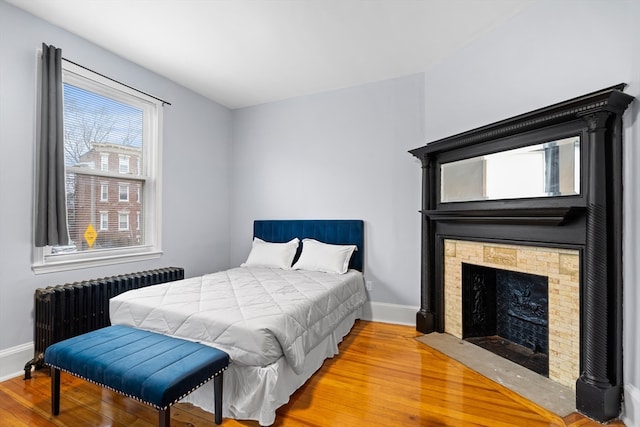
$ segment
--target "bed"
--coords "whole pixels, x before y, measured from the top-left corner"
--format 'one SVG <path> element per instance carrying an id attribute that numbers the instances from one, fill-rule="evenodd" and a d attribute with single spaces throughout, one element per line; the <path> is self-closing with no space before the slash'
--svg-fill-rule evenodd
<path id="1" fill-rule="evenodd" d="M 363 220 L 269 220 L 254 222 L 254 240 L 247 261 L 239 267 L 202 276 L 130 291 L 113 298 L 110 302 L 111 324 L 121 324 L 207 344 L 228 352 L 232 361 L 224 377 L 223 417 L 257 421 L 264 426 L 273 424 L 277 408 L 287 403 L 291 395 L 319 369 L 325 359 L 338 354 L 338 345 L 359 317 L 366 298 L 363 274 L 364 246 Z M 213 413 L 212 384 L 207 384 L 182 400 Z"/>

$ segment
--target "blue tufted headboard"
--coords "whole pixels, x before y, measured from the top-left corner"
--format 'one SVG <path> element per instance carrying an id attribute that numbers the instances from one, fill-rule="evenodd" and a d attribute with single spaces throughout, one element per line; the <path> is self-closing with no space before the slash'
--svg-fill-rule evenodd
<path id="1" fill-rule="evenodd" d="M 255 220 L 254 225 L 254 236 L 266 241 L 279 243 L 288 241 L 296 237 L 300 239 L 311 238 L 330 244 L 355 244 L 358 250 L 353 253 L 349 267 L 363 272 L 364 254 L 364 222 L 360 220 Z M 299 256 L 298 252 L 295 259 Z"/>

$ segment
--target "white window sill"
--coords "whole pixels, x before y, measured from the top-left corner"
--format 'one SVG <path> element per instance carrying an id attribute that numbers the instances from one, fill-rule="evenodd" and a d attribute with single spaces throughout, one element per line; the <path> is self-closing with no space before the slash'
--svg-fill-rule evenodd
<path id="1" fill-rule="evenodd" d="M 33 263 L 32 268 L 35 274 L 41 274 L 59 272 L 77 269 L 103 266 L 148 260 L 160 258 L 163 252 L 160 250 L 150 250 L 145 252 L 123 254 L 105 255 L 104 256 L 80 259 L 41 262 Z"/>

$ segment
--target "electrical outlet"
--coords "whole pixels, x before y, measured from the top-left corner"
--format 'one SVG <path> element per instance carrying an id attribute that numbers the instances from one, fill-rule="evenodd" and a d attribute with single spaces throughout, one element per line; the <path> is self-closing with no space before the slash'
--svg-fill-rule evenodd
<path id="1" fill-rule="evenodd" d="M 366 290 L 371 291 L 373 286 L 373 281 L 369 280 L 367 280 L 366 283 Z"/>

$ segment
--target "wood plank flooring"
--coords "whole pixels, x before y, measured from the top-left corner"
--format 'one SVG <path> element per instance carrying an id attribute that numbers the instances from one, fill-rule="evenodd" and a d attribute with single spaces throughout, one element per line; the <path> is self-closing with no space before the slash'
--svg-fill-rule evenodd
<path id="1" fill-rule="evenodd" d="M 557 426 L 584 427 L 601 425 L 574 413 L 562 419 L 459 363 L 415 340 L 418 334 L 413 327 L 358 321 L 350 334 L 340 345 L 341 354 L 326 361 L 320 371 L 292 396 L 289 403 L 278 410 L 275 426 L 430 426 L 489 426 L 494 427 Z M 116 426 L 139 427 L 157 425 L 157 412 L 147 406 L 63 373 L 61 387 L 61 414 L 55 418 L 50 415 L 50 379 L 45 369 L 33 373 L 31 381 L 18 378 L 0 383 L 0 426 Z M 191 405 L 179 404 L 172 408 L 172 426 L 214 426 L 213 416 Z M 224 419 L 222 426 L 257 427 L 257 422 Z M 619 420 L 607 425 L 624 426 Z"/>

